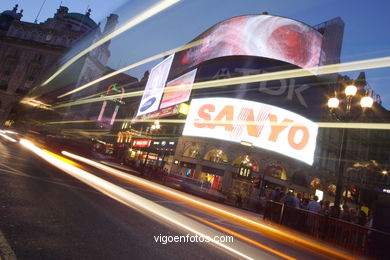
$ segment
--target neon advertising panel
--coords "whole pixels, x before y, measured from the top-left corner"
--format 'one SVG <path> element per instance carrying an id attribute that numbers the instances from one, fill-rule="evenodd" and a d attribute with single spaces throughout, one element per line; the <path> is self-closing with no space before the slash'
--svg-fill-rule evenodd
<path id="1" fill-rule="evenodd" d="M 118 112 L 120 104 L 122 103 L 123 96 L 125 91 L 123 87 L 119 88 L 117 83 L 116 83 L 109 85 L 105 94 L 107 97 L 110 93 L 115 94 L 121 93 L 120 99 L 112 101 L 104 100 L 97 121 L 101 123 L 103 124 L 101 125 L 109 125 L 110 128 L 114 123 L 114 121 Z M 113 110 L 112 116 L 109 118 L 104 117 L 104 114 L 109 113 L 110 113 L 112 109 L 107 108 L 111 105 L 111 106 L 114 105 L 115 107 Z"/>
<path id="2" fill-rule="evenodd" d="M 262 103 L 245 100 L 228 98 L 205 98 L 203 99 L 193 99 L 190 106 L 190 110 L 186 120 L 183 135 L 205 137 L 229 141 L 239 143 L 243 142 L 252 144 L 254 146 L 280 153 L 304 162 L 311 165 L 313 162 L 318 126 L 313 122 L 299 115 L 284 109 Z"/>
<path id="3" fill-rule="evenodd" d="M 247 15 L 232 18 L 215 25 L 199 36 L 194 40 L 202 40 L 201 44 L 184 51 L 177 53 L 173 65 L 173 70 L 175 75 L 204 61 L 220 57 L 238 55 L 243 55 L 256 56 L 274 59 L 290 63 L 303 68 L 310 69 L 320 65 L 320 61 L 325 55 L 322 51 L 322 42 L 323 36 L 317 31 L 311 27 L 303 23 L 287 18 L 268 15 Z"/>
<path id="4" fill-rule="evenodd" d="M 132 148 L 133 147 L 140 147 L 145 148 L 150 147 L 151 141 L 153 140 L 149 139 L 135 139 L 133 142 Z"/>
<path id="5" fill-rule="evenodd" d="M 152 112 L 157 110 L 160 103 L 163 92 L 166 82 L 171 65 L 173 60 L 174 53 L 154 67 L 152 69 L 147 82 L 140 104 L 138 111 L 137 116 Z"/>
<path id="6" fill-rule="evenodd" d="M 191 92 L 197 70 L 195 69 L 169 82 L 165 88 L 163 97 L 161 102 L 160 109 L 188 101 L 190 97 Z"/>

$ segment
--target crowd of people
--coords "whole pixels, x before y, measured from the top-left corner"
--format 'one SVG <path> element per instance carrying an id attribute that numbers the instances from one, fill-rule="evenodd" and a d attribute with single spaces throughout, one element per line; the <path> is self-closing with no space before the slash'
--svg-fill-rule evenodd
<path id="1" fill-rule="evenodd" d="M 363 226 L 368 224 L 368 220 L 369 214 L 367 206 L 362 206 L 359 208 L 351 208 L 346 204 L 342 205 L 342 209 L 338 209 L 333 205 L 331 205 L 330 201 L 325 200 L 319 201 L 317 196 L 303 197 L 301 193 L 297 193 L 295 194 L 291 191 L 287 192 L 286 194 L 278 187 L 266 194 L 266 199 L 269 200 L 282 203 L 286 206 L 305 210 L 322 215 L 340 219 L 349 222 Z"/>

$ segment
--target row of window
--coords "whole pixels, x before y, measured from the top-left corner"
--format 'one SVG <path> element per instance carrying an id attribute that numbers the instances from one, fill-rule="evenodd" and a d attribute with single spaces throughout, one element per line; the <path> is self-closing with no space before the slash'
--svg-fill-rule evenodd
<path id="1" fill-rule="evenodd" d="M 250 169 L 255 172 L 259 172 L 260 168 L 258 163 L 255 158 L 249 155 L 242 155 L 235 158 L 232 162 L 232 166 L 239 167 L 245 167 Z M 217 163 L 228 163 L 229 161 L 227 155 L 222 150 L 218 149 L 212 149 L 205 153 L 202 158 L 205 160 Z M 266 167 L 265 169 L 266 175 L 272 176 L 283 180 L 287 180 L 287 176 L 285 168 L 281 165 L 277 164 L 273 164 Z M 192 158 L 196 159 L 201 158 L 200 151 L 200 147 L 196 146 L 191 146 L 185 149 L 183 156 Z"/>

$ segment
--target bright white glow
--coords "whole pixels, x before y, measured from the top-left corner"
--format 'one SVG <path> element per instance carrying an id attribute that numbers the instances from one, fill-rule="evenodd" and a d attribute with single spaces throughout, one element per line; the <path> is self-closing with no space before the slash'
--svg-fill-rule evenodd
<path id="1" fill-rule="evenodd" d="M 345 88 L 345 92 L 346 96 L 353 96 L 355 95 L 357 91 L 357 87 L 353 85 L 349 85 Z"/>
<path id="2" fill-rule="evenodd" d="M 318 198 L 318 202 L 319 201 L 323 200 L 323 191 L 317 189 L 315 190 L 315 194 Z"/>
<path id="3" fill-rule="evenodd" d="M 50 77 L 41 85 L 45 86 L 72 64 L 80 58 L 97 47 L 105 43 L 115 37 L 121 34 L 129 29 L 146 20 L 151 17 L 175 4 L 182 0 L 163 0 L 158 3 L 137 16 L 130 20 L 122 26 L 107 35 L 79 53 L 72 58 L 63 65 Z"/>
<path id="4" fill-rule="evenodd" d="M 7 134 L 0 133 L 0 136 L 9 141 L 13 142 L 17 142 L 18 141 L 14 139 L 6 135 Z"/>
<path id="5" fill-rule="evenodd" d="M 335 97 L 333 97 L 329 99 L 328 102 L 328 107 L 331 108 L 337 108 L 339 105 L 339 99 Z"/>
<path id="6" fill-rule="evenodd" d="M 361 103 L 361 107 L 364 108 L 371 108 L 373 104 L 373 102 L 374 102 L 372 97 L 368 96 L 364 96 L 363 98 L 362 96 Z"/>
<path id="7" fill-rule="evenodd" d="M 225 98 L 207 98 L 203 99 L 193 99 L 190 106 L 190 110 L 186 121 L 183 133 L 184 136 L 195 136 L 212 138 L 239 143 L 243 140 L 250 143 L 254 146 L 280 153 L 304 162 L 310 165 L 313 163 L 314 152 L 316 145 L 316 139 L 318 130 L 318 126 L 313 122 L 299 115 L 284 109 L 257 102 L 245 100 Z"/>

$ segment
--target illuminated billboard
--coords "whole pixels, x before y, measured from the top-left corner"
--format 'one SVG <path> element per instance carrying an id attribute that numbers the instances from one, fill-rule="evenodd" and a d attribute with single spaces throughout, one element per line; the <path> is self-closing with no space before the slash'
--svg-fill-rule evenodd
<path id="1" fill-rule="evenodd" d="M 196 41 L 201 40 L 201 44 L 184 51 L 177 53 L 174 60 L 172 73 L 176 75 L 187 69 L 197 65 L 204 61 L 220 57 L 237 55 L 256 56 L 274 59 L 290 63 L 303 68 L 309 69 L 318 66 L 325 55 L 322 51 L 322 43 L 323 35 L 311 27 L 303 23 L 287 18 L 268 15 L 247 15 L 232 18 L 215 25 L 195 39 Z"/>
<path id="2" fill-rule="evenodd" d="M 245 100 L 226 98 L 206 98 L 202 99 L 193 99 L 190 106 L 190 110 L 186 120 L 183 135 L 188 136 L 195 136 L 213 138 L 239 143 L 243 142 L 252 144 L 254 146 L 280 153 L 304 162 L 311 165 L 313 162 L 318 126 L 313 122 L 297 114 L 281 108 L 261 103 Z"/>
<path id="3" fill-rule="evenodd" d="M 169 82 L 165 88 L 163 97 L 161 102 L 160 109 L 188 101 L 190 97 L 191 92 L 197 70 L 195 69 Z"/>
<path id="4" fill-rule="evenodd" d="M 147 82 L 140 104 L 137 114 L 137 116 L 149 113 L 157 110 L 159 106 L 164 89 L 168 75 L 172 62 L 174 55 L 172 54 L 167 58 L 154 67 L 152 69 Z"/>

